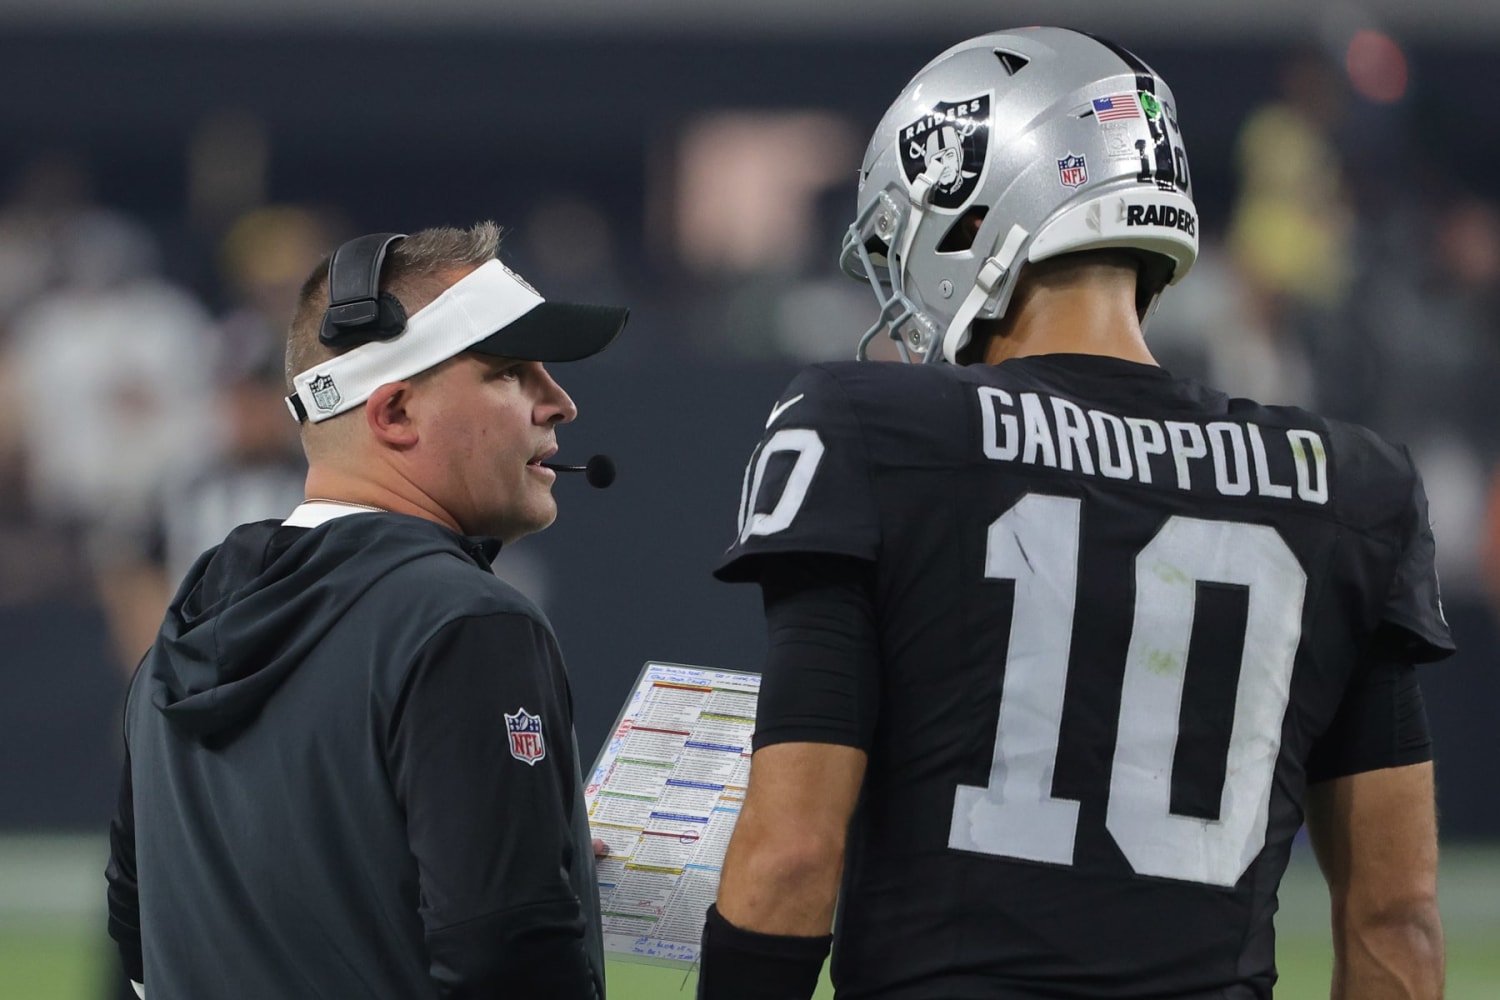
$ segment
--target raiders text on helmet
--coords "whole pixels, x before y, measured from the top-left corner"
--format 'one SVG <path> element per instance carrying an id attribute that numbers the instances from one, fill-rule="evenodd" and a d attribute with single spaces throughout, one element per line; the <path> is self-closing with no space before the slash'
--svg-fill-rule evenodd
<path id="1" fill-rule="evenodd" d="M 1078 32 L 1057 28 L 1028 28 L 973 38 L 946 51 L 915 76 L 879 123 L 864 158 L 856 219 L 845 238 L 840 264 L 849 275 L 870 281 L 880 302 L 880 316 L 860 342 L 859 357 L 881 331 L 895 339 L 906 358 L 954 361 L 976 319 L 1002 317 L 1025 264 L 1072 252 L 1105 248 L 1128 248 L 1166 258 L 1172 284 L 1183 278 L 1197 256 L 1196 210 L 1192 201 L 1189 171 L 1171 91 L 1150 67 L 1126 50 Z M 960 225 L 966 218 L 983 216 L 971 243 Z M 1155 306 L 1154 298 L 1144 310 L 1143 325 Z"/>

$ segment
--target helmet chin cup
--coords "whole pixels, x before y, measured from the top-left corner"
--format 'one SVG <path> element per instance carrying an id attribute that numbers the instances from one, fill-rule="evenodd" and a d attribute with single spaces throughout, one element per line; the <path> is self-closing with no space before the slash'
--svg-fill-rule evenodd
<path id="1" fill-rule="evenodd" d="M 858 344 L 856 354 L 858 360 L 869 360 L 868 351 L 871 342 L 883 332 L 894 341 L 903 360 L 909 362 L 931 360 L 938 333 L 937 325 L 901 289 L 901 277 L 894 258 L 889 258 L 884 267 L 874 261 L 857 230 L 852 227 L 845 239 L 845 250 L 861 270 L 879 305 L 879 312 L 875 322 L 865 331 Z"/>

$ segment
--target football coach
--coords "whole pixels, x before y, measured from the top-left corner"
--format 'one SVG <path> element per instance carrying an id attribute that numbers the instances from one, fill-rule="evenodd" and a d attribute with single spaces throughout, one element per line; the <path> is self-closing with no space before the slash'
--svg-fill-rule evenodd
<path id="1" fill-rule="evenodd" d="M 131 685 L 126 710 L 127 757 L 107 868 L 109 926 L 137 992 L 154 1000 L 234 998 L 595 998 L 605 994 L 594 861 L 583 800 L 567 675 L 553 632 L 539 609 L 490 570 L 499 547 L 553 523 L 557 428 L 577 416 L 576 406 L 543 365 L 586 358 L 607 346 L 626 324 L 626 309 L 547 302 L 496 259 L 499 229 L 484 222 L 472 228 L 367 236 L 345 244 L 307 279 L 289 331 L 286 372 L 308 462 L 307 499 L 285 519 L 241 526 L 195 562 Z"/>

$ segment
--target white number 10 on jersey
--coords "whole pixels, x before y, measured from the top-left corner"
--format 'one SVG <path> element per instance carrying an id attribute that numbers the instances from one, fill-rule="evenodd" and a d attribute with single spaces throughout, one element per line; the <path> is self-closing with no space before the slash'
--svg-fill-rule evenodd
<path id="1" fill-rule="evenodd" d="M 1135 609 L 1126 662 L 1106 814 L 1106 828 L 1136 873 L 1222 886 L 1233 886 L 1265 844 L 1272 783 L 1298 643 L 1307 575 L 1274 527 L 1173 516 L 1135 559 Z M 1031 493 L 989 525 L 985 576 L 1015 581 L 1012 621 L 988 785 L 956 787 L 949 848 L 1043 862 L 1072 865 L 1079 803 L 1052 795 L 1076 601 L 1081 500 Z M 1218 820 L 1203 819 L 1171 813 L 1172 767 L 1199 582 L 1241 585 L 1248 593 L 1248 613 Z"/>

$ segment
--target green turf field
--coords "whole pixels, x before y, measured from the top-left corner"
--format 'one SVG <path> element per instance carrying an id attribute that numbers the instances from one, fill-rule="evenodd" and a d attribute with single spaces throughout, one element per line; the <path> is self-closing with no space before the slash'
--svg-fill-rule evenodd
<path id="1" fill-rule="evenodd" d="M 96 1000 L 107 995 L 103 984 L 115 958 L 103 935 L 103 871 L 106 847 L 101 840 L 75 837 L 43 838 L 0 838 L 0 1000 Z M 1500 846 L 1487 847 L 1448 847 L 1443 856 L 1441 892 L 1449 952 L 1448 1000 L 1497 1000 L 1500 996 Z M 1326 895 L 1310 857 L 1299 851 L 1283 885 L 1282 910 L 1278 923 L 1280 981 L 1277 1000 L 1320 1000 L 1327 997 L 1329 950 L 1326 922 Z M 695 980 L 681 971 L 613 962 L 608 971 L 611 1000 L 651 1000 L 692 995 Z M 832 988 L 825 982 L 818 997 L 833 997 Z"/>

